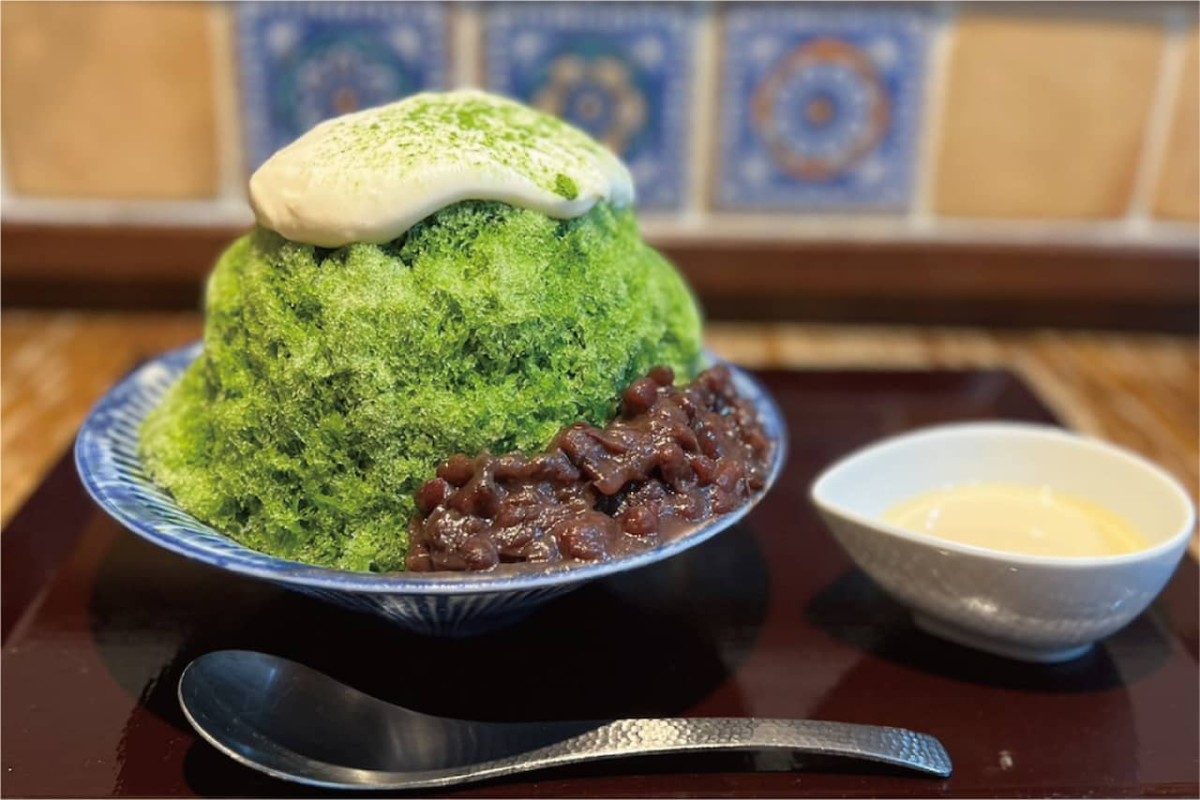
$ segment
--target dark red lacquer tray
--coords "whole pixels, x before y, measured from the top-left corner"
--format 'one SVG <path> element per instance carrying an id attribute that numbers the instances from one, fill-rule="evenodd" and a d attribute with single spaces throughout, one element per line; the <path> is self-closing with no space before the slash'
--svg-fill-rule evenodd
<path id="1" fill-rule="evenodd" d="M 1061 666 L 1024 665 L 974 653 L 928 637 L 845 559 L 806 500 L 808 485 L 821 466 L 879 436 L 938 421 L 995 418 L 1053 421 L 1048 411 L 1013 376 L 998 372 L 893 373 L 776 372 L 763 374 L 791 423 L 792 457 L 779 486 L 742 526 L 663 564 L 600 582 L 552 603 L 525 623 L 502 633 L 461 642 L 423 639 L 304 597 L 189 562 L 143 542 L 111 522 L 88 501 L 65 460 L 3 533 L 2 788 L 7 795 L 304 795 L 304 788 L 274 781 L 234 764 L 194 736 L 176 705 L 176 680 L 187 662 L 206 651 L 234 647 L 264 650 L 307 663 L 377 695 L 433 713 L 500 720 L 677 715 L 819 718 L 914 727 L 942 738 L 957 768 L 945 782 L 843 764 L 747 754 L 608 762 L 464 788 L 462 794 L 507 796 L 802 795 L 912 796 L 1197 795 L 1197 567 L 1189 557 L 1153 609 L 1083 659 Z"/>

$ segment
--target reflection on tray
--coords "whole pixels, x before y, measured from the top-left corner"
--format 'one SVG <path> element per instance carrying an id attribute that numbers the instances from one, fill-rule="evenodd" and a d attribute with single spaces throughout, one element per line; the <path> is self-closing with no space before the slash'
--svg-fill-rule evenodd
<path id="1" fill-rule="evenodd" d="M 844 643 L 912 668 L 932 672 L 951 679 L 1027 691 L 1056 692 L 1101 692 L 1133 683 L 1160 667 L 1170 656 L 1170 642 L 1162 634 L 1153 609 L 1079 659 L 1059 664 L 1038 664 L 1005 659 L 960 646 L 923 632 L 914 625 L 908 612 L 859 570 L 848 571 L 818 594 L 807 611 L 810 622 Z"/>
<path id="2" fill-rule="evenodd" d="M 548 605 L 523 622 L 495 634 L 456 640 L 423 637 L 397 630 L 394 626 L 261 583 L 197 565 L 123 534 L 118 538 L 99 571 L 90 609 L 96 645 L 113 675 L 135 697 L 143 692 L 150 674 L 163 663 L 164 648 L 173 648 L 171 664 L 144 699 L 154 712 L 176 718 L 174 683 L 186 662 L 209 650 L 245 648 L 274 653 L 314 667 L 364 691 L 423 712 L 463 718 L 509 720 L 586 719 L 679 715 L 721 684 L 751 650 L 766 609 L 770 582 L 765 564 L 751 531 L 742 526 L 666 562 L 592 584 Z"/>

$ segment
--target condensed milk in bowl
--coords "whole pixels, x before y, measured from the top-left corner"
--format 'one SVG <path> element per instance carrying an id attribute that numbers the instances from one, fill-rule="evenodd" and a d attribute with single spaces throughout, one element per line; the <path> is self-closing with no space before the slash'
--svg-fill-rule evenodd
<path id="1" fill-rule="evenodd" d="M 1003 422 L 978 422 L 937 426 L 883 440 L 849 455 L 825 470 L 812 485 L 811 498 L 845 552 L 877 583 L 912 610 L 916 624 L 934 635 L 999 655 L 1030 661 L 1053 662 L 1075 658 L 1137 617 L 1163 589 L 1185 551 L 1196 517 L 1190 497 L 1173 477 L 1154 464 L 1123 449 L 1050 426 Z"/>

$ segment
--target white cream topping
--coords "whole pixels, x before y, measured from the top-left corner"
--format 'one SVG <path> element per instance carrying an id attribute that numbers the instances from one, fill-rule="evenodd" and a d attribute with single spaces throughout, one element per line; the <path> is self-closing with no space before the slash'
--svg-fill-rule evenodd
<path id="1" fill-rule="evenodd" d="M 272 156 L 250 179 L 250 199 L 259 224 L 291 240 L 324 247 L 336 247 L 355 242 L 382 243 L 394 240 L 423 218 L 462 200 L 496 200 L 562 219 L 583 216 L 600 200 L 623 206 L 633 202 L 632 176 L 618 158 L 583 132 L 558 119 L 511 100 L 476 90 L 461 90 L 444 93 L 422 93 L 394 103 L 327 120 Z"/>

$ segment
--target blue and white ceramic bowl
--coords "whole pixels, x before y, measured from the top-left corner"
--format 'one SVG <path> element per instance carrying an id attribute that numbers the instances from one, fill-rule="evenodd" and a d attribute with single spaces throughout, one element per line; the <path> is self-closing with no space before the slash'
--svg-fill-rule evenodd
<path id="1" fill-rule="evenodd" d="M 102 508 L 136 534 L 175 553 L 221 569 L 261 579 L 353 609 L 379 615 L 405 628 L 424 634 L 462 636 L 498 628 L 521 618 L 543 603 L 595 579 L 658 562 L 697 545 L 737 523 L 777 480 L 786 457 L 786 430 L 782 415 L 765 388 L 748 374 L 731 366 L 738 391 L 756 405 L 766 433 L 777 443 L 767 485 L 755 501 L 684 536 L 637 555 L 594 564 L 571 567 L 552 567 L 537 572 L 466 574 L 363 573 L 318 567 L 274 557 L 244 547 L 183 511 L 168 494 L 156 487 L 144 470 L 137 450 L 141 423 L 203 348 L 197 344 L 165 354 L 147 363 L 112 389 L 95 407 L 79 432 L 75 450 L 77 470 L 88 492 Z"/>

